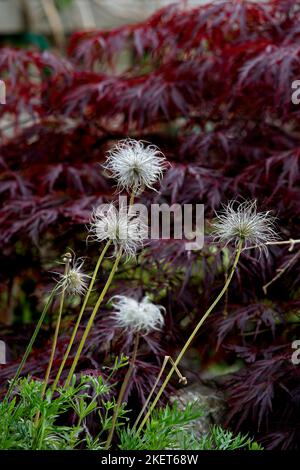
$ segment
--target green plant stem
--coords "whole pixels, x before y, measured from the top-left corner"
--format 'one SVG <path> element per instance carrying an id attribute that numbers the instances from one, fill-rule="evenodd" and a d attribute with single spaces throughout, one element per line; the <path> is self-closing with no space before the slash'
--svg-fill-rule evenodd
<path id="1" fill-rule="evenodd" d="M 180 352 L 173 365 L 170 371 L 158 392 L 153 402 L 141 423 L 137 431 L 137 435 L 144 426 L 155 407 L 165 389 L 175 370 L 196 335 L 206 319 L 221 299 L 226 292 L 229 286 L 236 269 L 241 254 L 243 243 L 244 242 L 240 241 L 237 248 L 235 258 L 231 270 L 223 287 L 223 288 L 217 297 L 205 313 L 195 328 Z"/>
<path id="2" fill-rule="evenodd" d="M 133 190 L 130 196 L 129 206 L 132 206 L 134 203 L 136 191 L 134 190 Z"/>
<path id="3" fill-rule="evenodd" d="M 81 322 L 82 317 L 85 311 L 86 306 L 90 297 L 92 290 L 94 286 L 99 269 L 102 263 L 104 257 L 108 249 L 111 244 L 111 240 L 109 240 L 104 247 L 100 254 L 89 285 L 88 290 L 85 296 L 79 315 L 71 336 L 70 341 L 66 350 L 64 356 L 57 374 L 52 387 L 52 392 L 54 392 L 56 388 L 68 358 L 76 336 L 79 327 Z"/>
<path id="4" fill-rule="evenodd" d="M 10 397 L 12 391 L 21 373 L 31 351 L 34 343 L 42 325 L 44 321 L 45 317 L 52 302 L 54 295 L 56 291 L 56 288 L 54 288 L 51 293 L 45 305 L 41 315 L 39 319 L 33 334 L 28 345 L 20 363 L 13 379 L 11 382 L 5 397 L 3 401 L 7 401 Z"/>
<path id="5" fill-rule="evenodd" d="M 94 319 L 112 281 L 122 256 L 122 250 L 120 250 L 116 257 L 115 261 L 109 276 L 105 285 L 95 305 L 85 330 L 82 337 L 77 351 L 70 370 L 64 386 L 65 389 L 69 385 L 78 362 L 83 348 L 86 341 L 88 335 L 93 324 Z"/>
<path id="6" fill-rule="evenodd" d="M 165 356 L 161 369 L 157 377 L 148 397 L 141 410 L 133 426 L 133 429 L 137 429 L 136 428 L 144 413 L 147 408 L 150 401 L 155 391 L 155 390 L 159 383 L 165 369 L 168 362 L 168 358 L 169 357 Z"/>
<path id="7" fill-rule="evenodd" d="M 58 337 L 61 321 L 64 302 L 65 294 L 65 289 L 63 289 L 61 296 L 60 303 L 59 312 L 57 320 L 52 346 L 50 358 L 45 377 L 42 392 L 42 398 L 43 398 L 47 387 L 52 367 L 56 349 Z"/>
<path id="8" fill-rule="evenodd" d="M 131 360 L 128 369 L 121 387 L 116 406 L 114 410 L 112 421 L 112 425 L 109 434 L 105 447 L 106 451 L 110 446 L 112 441 L 117 420 L 120 408 L 122 404 L 125 393 L 134 368 L 137 355 L 138 348 L 139 342 L 139 337 L 138 333 L 135 337 L 134 346 Z"/>
<path id="9" fill-rule="evenodd" d="M 51 350 L 50 359 L 47 368 L 42 389 L 41 396 L 41 401 L 44 398 L 48 384 L 56 350 L 58 337 L 61 321 L 64 303 L 65 295 L 65 288 L 63 288 L 60 299 L 59 312 L 58 317 L 56 322 L 56 326 Z M 64 274 L 67 275 L 69 270 L 70 262 L 69 257 L 65 263 L 65 270 Z M 40 411 L 38 410 L 35 417 L 35 425 L 38 425 L 40 415 Z"/>

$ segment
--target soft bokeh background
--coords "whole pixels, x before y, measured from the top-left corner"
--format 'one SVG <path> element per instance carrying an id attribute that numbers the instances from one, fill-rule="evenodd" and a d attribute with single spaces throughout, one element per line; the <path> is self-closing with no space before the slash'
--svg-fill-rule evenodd
<path id="1" fill-rule="evenodd" d="M 86 267 L 91 272 L 99 249 L 95 244 L 86 245 L 86 228 L 92 208 L 96 203 L 115 199 L 115 187 L 100 168 L 106 152 L 118 140 L 128 136 L 153 142 L 160 147 L 172 164 L 157 193 L 144 192 L 142 202 L 205 203 L 208 239 L 202 252 L 186 253 L 183 241 L 166 240 L 153 243 L 134 262 L 121 265 L 110 293 L 125 293 L 141 297 L 147 293 L 167 310 L 164 333 L 149 337 L 140 352 L 135 374 L 128 393 L 133 407 L 146 396 L 157 375 L 164 354 L 176 355 L 195 325 L 224 283 L 229 269 L 232 246 L 220 249 L 209 242 L 209 223 L 216 211 L 231 198 L 257 199 L 260 210 L 272 210 L 278 217 L 278 229 L 282 238 L 299 238 L 300 222 L 300 108 L 291 104 L 291 82 L 300 78 L 299 2 L 292 0 L 270 0 L 266 2 L 226 1 L 215 4 L 192 1 L 184 8 L 167 8 L 148 19 L 148 15 L 171 2 L 146 1 L 44 0 L 0 0 L 0 78 L 7 82 L 7 105 L 1 108 L 0 144 L 0 308 L 1 336 L 8 344 L 8 365 L 0 369 L 1 386 L 13 375 L 53 282 L 51 271 L 59 269 L 58 261 L 67 248 L 73 248 L 79 256 L 86 256 Z M 244 253 L 228 294 L 213 312 L 180 365 L 195 388 L 205 380 L 221 393 L 228 409 L 222 417 L 225 426 L 252 433 L 267 447 L 298 448 L 300 435 L 299 408 L 300 399 L 299 370 L 291 361 L 292 341 L 299 338 L 300 273 L 299 264 L 300 252 L 297 244 L 291 252 L 287 247 L 272 247 L 269 259 L 259 258 L 256 253 Z M 79 364 L 79 370 L 103 373 L 102 364 L 110 364 L 114 354 L 130 352 L 131 338 L 114 329 L 108 319 L 109 306 L 103 304 Z M 49 346 L 57 311 L 56 301 L 24 371 L 42 377 L 48 360 Z M 58 364 L 80 304 L 80 299 L 68 299 L 54 370 Z M 112 264 L 107 259 L 96 288 L 100 290 Z M 284 269 L 265 292 L 262 287 L 274 279 Z M 190 9 L 200 4 L 208 7 Z"/>
<path id="2" fill-rule="evenodd" d="M 68 34 L 78 30 L 85 30 L 99 28 L 104 29 L 108 29 L 122 25 L 136 22 L 143 21 L 155 11 L 170 4 L 175 2 L 168 0 L 117 0 L 113 1 L 109 0 L 0 0 L 0 34 L 5 35 L 18 34 L 22 34 L 30 32 L 38 34 L 49 35 L 53 34 L 57 37 L 62 32 Z M 201 4 L 207 3 L 207 0 L 191 0 L 188 5 L 195 6 Z"/>

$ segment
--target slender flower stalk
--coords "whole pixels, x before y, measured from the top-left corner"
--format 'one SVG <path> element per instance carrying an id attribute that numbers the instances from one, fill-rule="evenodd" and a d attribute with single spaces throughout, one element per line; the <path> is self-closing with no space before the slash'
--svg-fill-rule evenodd
<path id="1" fill-rule="evenodd" d="M 174 370 L 176 373 L 179 379 L 179 383 L 186 385 L 187 381 L 186 377 L 183 376 L 170 356 L 165 356 L 161 369 L 151 389 L 150 393 L 141 410 L 133 426 L 133 429 L 137 429 L 136 428 L 142 417 L 147 408 L 154 393 L 156 388 L 158 385 L 160 381 L 167 364 L 170 361 L 173 366 L 174 366 Z"/>
<path id="2" fill-rule="evenodd" d="M 118 228 L 118 215 L 115 206 L 111 205 L 109 207 L 113 209 L 114 214 L 110 226 L 108 222 L 106 227 L 107 231 L 105 233 L 105 223 L 109 221 L 109 217 L 102 219 L 100 215 L 105 216 L 105 213 L 98 210 L 94 211 L 91 222 L 91 232 L 94 233 L 94 238 L 98 241 L 102 241 L 106 239 L 106 244 L 101 252 L 97 262 L 86 294 L 78 317 L 61 364 L 52 387 L 53 392 L 56 388 L 75 340 L 81 321 L 87 305 L 97 277 L 100 267 L 108 249 L 113 242 L 116 250 L 118 245 L 117 235 L 120 231 Z M 133 205 L 135 196 L 134 190 L 131 194 L 130 199 L 129 207 Z M 132 240 L 131 242 L 131 254 L 134 250 Z M 140 242 L 140 236 L 137 241 Z M 126 246 L 123 246 L 126 252 Z"/>
<path id="3" fill-rule="evenodd" d="M 135 430 L 143 415 L 146 410 L 157 387 L 160 381 L 165 369 L 168 362 L 168 359 L 166 355 L 165 357 L 162 366 L 158 375 L 145 402 L 133 426 L 133 430 Z M 174 370 L 175 372 L 175 367 Z"/>
<path id="4" fill-rule="evenodd" d="M 135 197 L 135 193 L 133 190 L 130 196 L 129 206 L 132 206 L 134 203 Z"/>
<path id="5" fill-rule="evenodd" d="M 89 299 L 93 288 L 101 265 L 105 255 L 108 249 L 111 244 L 111 240 L 108 240 L 106 244 L 100 254 L 95 268 L 85 297 L 73 331 L 62 361 L 56 377 L 52 387 L 52 391 L 54 392 L 56 388 L 68 358 L 76 336 L 79 327 Z"/>
<path id="6" fill-rule="evenodd" d="M 106 444 L 105 448 L 108 449 L 112 441 L 117 420 L 120 408 L 122 404 L 125 393 L 135 365 L 140 335 L 148 334 L 152 331 L 159 330 L 164 326 L 164 319 L 162 314 L 165 310 L 164 307 L 153 304 L 146 296 L 139 302 L 132 298 L 122 295 L 118 295 L 113 297 L 114 317 L 117 327 L 127 332 L 133 333 L 135 337 L 132 358 L 128 369 L 121 387 L 117 402 L 112 419 L 112 424 Z"/>
<path id="7" fill-rule="evenodd" d="M 105 285 L 95 305 L 86 327 L 82 337 L 77 351 L 75 356 L 70 370 L 64 386 L 65 388 L 69 385 L 75 370 L 81 354 L 87 338 L 94 321 L 95 317 L 106 294 L 110 286 L 122 256 L 122 250 L 120 250 L 116 257 L 116 258 L 109 276 Z"/>
<path id="8" fill-rule="evenodd" d="M 142 221 L 138 217 L 134 217 L 129 213 L 130 209 L 134 202 L 135 194 L 134 189 L 131 194 L 129 207 L 124 213 L 124 208 L 120 208 L 119 214 L 116 207 L 112 204 L 105 208 L 99 208 L 92 214 L 91 229 L 95 240 L 101 242 L 106 240 L 106 248 L 103 254 L 104 256 L 108 247 L 113 243 L 115 247 L 116 257 L 112 270 L 92 312 L 83 335 L 64 386 L 65 388 L 69 385 L 78 362 L 87 337 L 92 326 L 94 319 L 103 300 L 110 286 L 121 259 L 124 253 L 128 257 L 135 255 L 137 249 L 143 242 L 147 228 Z M 95 282 L 96 276 L 95 271 L 93 277 Z M 99 266 L 102 260 L 101 258 Z"/>
<path id="9" fill-rule="evenodd" d="M 158 392 L 150 408 L 141 423 L 137 431 L 139 433 L 147 421 L 165 389 L 175 370 L 194 338 L 205 321 L 227 291 L 236 269 L 242 252 L 244 248 L 252 244 L 257 245 L 259 249 L 267 253 L 267 244 L 274 241 L 278 238 L 275 230 L 274 219 L 269 212 L 257 212 L 257 208 L 256 201 L 249 201 L 239 204 L 235 201 L 231 201 L 224 208 L 222 214 L 217 214 L 217 218 L 213 225 L 213 234 L 218 241 L 225 243 L 233 243 L 236 247 L 235 258 L 230 272 L 220 293 L 207 310 L 197 325 L 181 350 L 170 371 Z"/>
<path id="10" fill-rule="evenodd" d="M 179 364 L 182 358 L 192 342 L 194 338 L 205 321 L 215 307 L 221 299 L 227 290 L 231 281 L 239 261 L 242 249 L 243 243 L 244 242 L 240 241 L 237 248 L 234 262 L 232 268 L 225 284 L 223 288 L 215 300 L 208 309 L 203 316 L 195 328 L 185 344 L 182 349 L 175 361 L 170 371 L 162 385 L 159 390 L 153 402 L 141 423 L 137 431 L 138 434 L 144 426 L 151 414 L 159 400 L 161 396 L 169 382 L 176 368 Z"/>
<path id="11" fill-rule="evenodd" d="M 56 290 L 56 286 L 51 292 L 42 312 L 30 341 L 23 356 L 20 364 L 11 382 L 5 397 L 3 401 L 8 401 L 16 383 L 31 352 L 33 345 L 40 330 L 53 299 L 57 289 Z"/>
<path id="12" fill-rule="evenodd" d="M 56 350 L 58 337 L 61 322 L 66 290 L 67 287 L 62 289 L 60 300 L 59 311 L 58 317 L 56 322 L 56 326 L 53 340 L 49 363 L 46 372 L 41 393 L 42 401 L 45 395 L 48 384 L 53 363 Z M 70 270 L 70 264 L 72 259 L 72 255 L 70 253 L 66 253 L 63 258 L 63 261 L 65 264 L 64 276 L 67 278 Z M 35 417 L 35 424 L 37 427 L 39 420 L 40 412 L 38 411 Z"/>
<path id="13" fill-rule="evenodd" d="M 112 441 L 119 412 L 122 405 L 123 399 L 127 389 L 129 381 L 132 375 L 134 368 L 136 360 L 139 342 L 139 334 L 136 334 L 135 337 L 133 352 L 131 357 L 130 364 L 128 369 L 121 387 L 116 405 L 113 415 L 111 428 L 108 437 L 105 447 L 105 449 L 109 449 Z"/>

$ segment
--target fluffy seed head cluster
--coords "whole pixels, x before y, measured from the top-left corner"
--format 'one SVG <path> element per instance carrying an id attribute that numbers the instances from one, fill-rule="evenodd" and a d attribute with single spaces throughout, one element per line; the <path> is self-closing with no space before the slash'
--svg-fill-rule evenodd
<path id="1" fill-rule="evenodd" d="M 87 290 L 88 286 L 88 280 L 90 277 L 82 271 L 82 269 L 84 262 L 81 258 L 73 261 L 68 272 L 63 274 L 59 273 L 56 273 L 59 277 L 57 284 L 57 290 L 61 292 L 62 291 L 70 295 L 84 295 Z"/>
<path id="2" fill-rule="evenodd" d="M 90 231 L 94 240 L 100 242 L 111 240 L 115 247 L 116 252 L 121 249 L 125 256 L 130 257 L 134 256 L 138 248 L 142 247 L 144 241 L 148 235 L 148 227 L 143 217 L 139 214 L 135 212 L 134 207 L 121 205 L 118 209 L 114 204 L 102 204 L 94 210 L 92 216 L 90 228 Z"/>
<path id="3" fill-rule="evenodd" d="M 121 141 L 109 152 L 104 168 L 108 170 L 112 178 L 116 179 L 118 186 L 121 190 L 133 191 L 138 194 L 146 187 L 153 189 L 153 185 L 163 176 L 163 172 L 167 166 L 167 162 L 161 151 L 155 145 L 145 145 L 144 141 L 139 141 L 132 139 L 126 139 Z"/>
<path id="4" fill-rule="evenodd" d="M 274 223 L 276 219 L 271 216 L 269 211 L 265 212 L 257 212 L 257 206 L 256 201 L 246 201 L 242 203 L 238 203 L 235 201 L 231 201 L 225 205 L 223 211 L 218 214 L 213 224 L 213 234 L 218 242 L 225 243 L 233 242 L 236 244 L 240 241 L 244 242 L 244 247 L 253 245 L 267 253 L 267 243 L 275 241 L 279 238 L 276 232 Z"/>
<path id="5" fill-rule="evenodd" d="M 136 333 L 148 334 L 152 331 L 161 329 L 164 324 L 164 319 L 162 314 L 165 310 L 163 306 L 156 305 L 150 302 L 149 297 L 144 297 L 141 302 L 136 301 L 135 299 L 121 295 L 116 295 L 113 299 L 114 314 L 118 327 Z"/>

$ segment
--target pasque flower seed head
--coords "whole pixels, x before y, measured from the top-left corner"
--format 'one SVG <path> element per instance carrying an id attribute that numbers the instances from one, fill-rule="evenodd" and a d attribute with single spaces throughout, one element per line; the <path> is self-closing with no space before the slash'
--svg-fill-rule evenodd
<path id="1" fill-rule="evenodd" d="M 232 242 L 236 244 L 241 240 L 245 247 L 252 245 L 257 246 L 260 250 L 267 251 L 267 243 L 275 241 L 279 238 L 276 232 L 275 225 L 275 218 L 271 216 L 270 212 L 257 212 L 257 201 L 246 201 L 242 203 L 235 201 L 230 201 L 217 216 L 213 224 L 213 234 L 216 240 L 226 244 Z"/>
<path id="2" fill-rule="evenodd" d="M 146 296 L 139 302 L 132 298 L 122 295 L 118 295 L 113 297 L 114 316 L 117 324 L 120 328 L 136 333 L 148 334 L 152 331 L 161 329 L 164 324 L 164 319 L 162 314 L 165 310 L 163 306 L 153 304 Z"/>
<path id="3" fill-rule="evenodd" d="M 148 227 L 141 215 L 135 212 L 134 207 L 121 205 L 118 209 L 113 203 L 101 205 L 94 210 L 92 216 L 90 229 L 93 239 L 100 242 L 111 240 L 115 247 L 116 252 L 121 249 L 126 257 L 130 257 L 134 256 L 139 248 L 142 247 L 145 239 L 148 235 Z"/>
<path id="4" fill-rule="evenodd" d="M 138 141 L 133 139 L 126 139 L 121 141 L 109 152 L 104 168 L 108 170 L 112 178 L 116 179 L 118 186 L 121 190 L 133 191 L 137 194 L 144 190 L 145 186 L 154 190 L 153 186 L 163 175 L 163 171 L 167 168 L 167 163 L 166 159 L 160 150 L 155 145 L 148 145 L 142 141 Z"/>
<path id="5" fill-rule="evenodd" d="M 84 263 L 83 259 L 78 258 L 72 262 L 70 268 L 67 272 L 63 274 L 59 273 L 56 273 L 59 277 L 57 284 L 57 291 L 64 291 L 70 295 L 84 295 L 87 290 L 88 286 L 88 280 L 90 276 L 84 273 L 82 270 Z"/>

